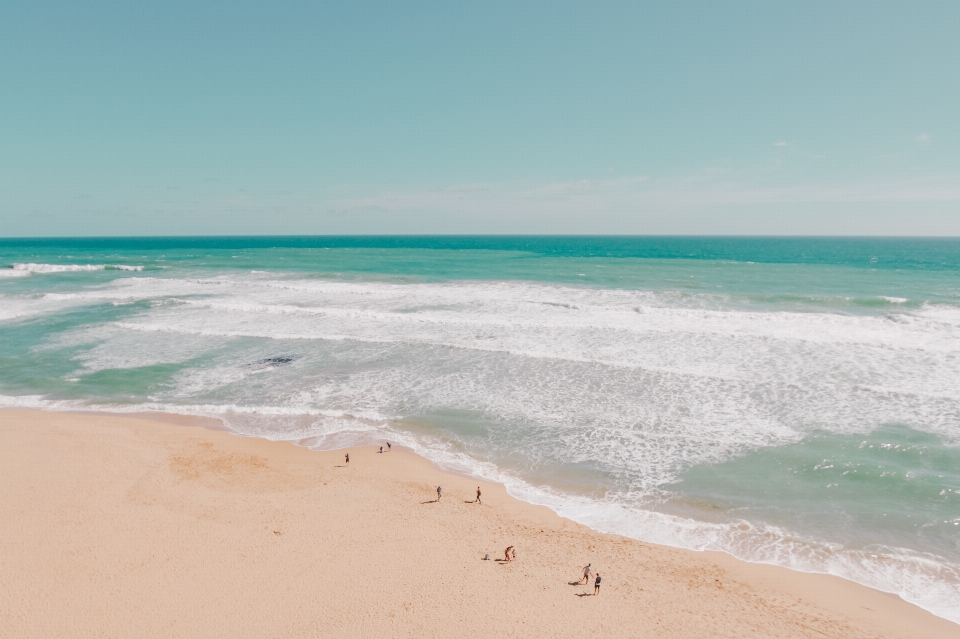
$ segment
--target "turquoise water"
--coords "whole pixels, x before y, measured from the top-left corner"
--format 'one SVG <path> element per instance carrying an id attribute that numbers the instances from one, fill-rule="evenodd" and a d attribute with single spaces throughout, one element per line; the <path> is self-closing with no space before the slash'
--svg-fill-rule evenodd
<path id="1" fill-rule="evenodd" d="M 503 481 L 513 494 L 602 530 L 685 547 L 719 549 L 747 559 L 841 575 L 898 594 L 952 620 L 960 617 L 960 240 L 910 239 L 702 238 L 357 237 L 349 238 L 139 238 L 0 241 L 0 405 L 58 409 L 163 410 L 215 416 L 237 432 L 324 448 L 391 439 L 452 468 Z"/>

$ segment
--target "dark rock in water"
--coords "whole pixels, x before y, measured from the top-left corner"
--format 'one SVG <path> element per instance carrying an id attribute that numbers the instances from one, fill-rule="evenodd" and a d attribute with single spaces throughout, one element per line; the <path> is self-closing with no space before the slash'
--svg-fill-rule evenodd
<path id="1" fill-rule="evenodd" d="M 289 364 L 297 360 L 302 358 L 302 355 L 284 355 L 262 359 L 247 365 L 247 367 L 258 370 L 281 367 Z"/>

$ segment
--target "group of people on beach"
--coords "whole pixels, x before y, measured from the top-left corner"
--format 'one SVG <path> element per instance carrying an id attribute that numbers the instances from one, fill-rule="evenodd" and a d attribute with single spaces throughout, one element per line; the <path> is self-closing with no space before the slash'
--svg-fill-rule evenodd
<path id="1" fill-rule="evenodd" d="M 346 465 L 349 465 L 350 457 L 349 453 L 345 453 L 345 461 Z M 392 444 L 388 441 L 386 441 L 386 445 L 388 450 L 388 452 L 392 451 Z M 380 446 L 379 453 L 384 453 L 383 446 Z"/>
<path id="2" fill-rule="evenodd" d="M 476 498 L 473 503 L 478 503 L 482 504 L 481 499 L 481 490 L 479 485 L 476 490 Z M 436 489 L 437 495 L 437 501 L 439 502 L 442 496 L 442 487 L 438 485 Z"/>
<path id="3" fill-rule="evenodd" d="M 583 577 L 575 583 L 581 583 L 588 584 L 593 571 L 592 566 L 589 562 L 583 569 Z M 503 561 L 507 562 L 516 560 L 516 552 L 515 547 L 511 545 L 504 550 L 504 557 Z M 595 574 L 594 589 L 594 595 L 598 594 L 600 589 L 601 579 L 599 572 Z M 476 498 L 473 502 L 482 504 L 481 499 L 481 488 L 478 486 L 476 490 Z M 436 489 L 437 497 L 437 503 L 442 499 L 442 487 L 438 485 Z M 349 466 L 350 457 L 349 453 L 345 453 L 345 463 Z M 392 449 L 392 445 L 388 440 L 386 444 L 389 453 Z M 383 453 L 383 447 L 381 446 L 378 452 Z M 483 558 L 488 559 L 489 555 Z"/>
<path id="4" fill-rule="evenodd" d="M 589 562 L 583 569 L 583 575 L 580 581 L 581 581 L 585 584 L 588 584 L 592 573 L 592 566 Z M 601 582 L 601 577 L 598 571 L 596 574 L 594 585 L 594 595 L 597 595 L 599 591 Z"/>
<path id="5" fill-rule="evenodd" d="M 576 582 L 571 582 L 571 584 L 589 584 L 591 578 L 594 574 L 591 563 L 589 563 L 583 567 L 582 577 Z M 515 547 L 511 545 L 504 550 L 504 559 L 500 561 L 508 562 L 516 560 L 516 552 Z M 593 595 L 595 596 L 599 594 L 601 582 L 601 576 L 599 572 L 595 572 L 594 589 Z M 489 553 L 482 559 L 489 560 Z"/>

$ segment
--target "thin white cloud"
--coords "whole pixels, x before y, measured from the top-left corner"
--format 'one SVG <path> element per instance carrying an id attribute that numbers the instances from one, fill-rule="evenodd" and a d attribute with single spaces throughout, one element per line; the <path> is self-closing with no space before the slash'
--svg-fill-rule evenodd
<path id="1" fill-rule="evenodd" d="M 416 191 L 399 191 L 337 200 L 331 203 L 339 210 L 351 209 L 412 210 L 442 210 L 479 213 L 492 210 L 583 212 L 595 210 L 635 210 L 639 208 L 692 208 L 733 205 L 786 205 L 810 203 L 825 203 L 960 202 L 960 179 L 939 179 L 866 182 L 857 184 L 768 187 L 747 185 L 718 176 L 708 174 L 679 179 L 652 179 L 647 176 L 611 179 L 591 179 L 523 186 L 505 184 Z"/>
<path id="2" fill-rule="evenodd" d="M 0 208 L 0 223 L 10 235 L 42 235 L 54 219 L 63 234 L 180 234 L 241 233 L 247 234 L 362 233 L 636 233 L 701 234 L 960 235 L 960 176 L 946 174 L 921 178 L 839 184 L 773 185 L 757 183 L 755 175 L 719 170 L 706 170 L 681 177 L 640 176 L 540 183 L 508 182 L 462 184 L 450 187 L 369 191 L 358 185 L 344 185 L 323 191 L 277 194 L 232 192 L 204 197 L 170 199 L 164 196 L 138 202 L 104 198 L 79 207 L 75 200 L 53 203 L 29 216 Z"/>

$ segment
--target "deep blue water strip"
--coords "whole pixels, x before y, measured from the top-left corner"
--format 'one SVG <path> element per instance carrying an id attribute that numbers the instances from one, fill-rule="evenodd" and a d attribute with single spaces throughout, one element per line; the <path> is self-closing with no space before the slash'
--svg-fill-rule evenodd
<path id="1" fill-rule="evenodd" d="M 44 249 L 161 251 L 166 250 L 239 250 L 282 248 L 312 249 L 317 248 L 476 250 L 519 251 L 541 256 L 573 257 L 717 260 L 724 261 L 793 264 L 826 264 L 881 269 L 937 270 L 960 270 L 960 238 L 793 237 L 590 236 L 412 236 L 251 236 L 24 238 L 0 238 L 0 249 Z"/>

